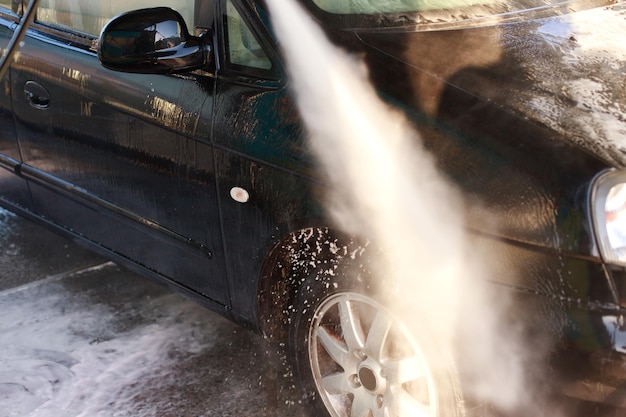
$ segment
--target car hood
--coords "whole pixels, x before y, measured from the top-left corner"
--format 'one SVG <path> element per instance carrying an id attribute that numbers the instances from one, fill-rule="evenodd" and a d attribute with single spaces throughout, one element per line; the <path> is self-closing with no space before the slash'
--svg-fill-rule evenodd
<path id="1" fill-rule="evenodd" d="M 575 143 L 609 164 L 618 167 L 626 167 L 626 49 L 623 44 L 626 31 L 626 2 L 545 18 L 532 18 L 531 14 L 527 14 L 528 19 L 494 26 L 442 31 L 393 33 L 358 33 L 363 43 L 382 54 L 402 62 L 414 70 L 407 80 L 414 99 L 413 105 L 436 119 L 450 113 L 444 98 L 447 91 L 452 87 L 504 109 L 534 124 L 548 128 L 552 133 L 553 138 Z"/>
<path id="2" fill-rule="evenodd" d="M 626 7 L 622 3 L 541 18 L 527 14 L 524 18 L 495 25 L 432 31 L 357 31 L 345 36 L 356 36 L 359 50 L 369 70 L 371 79 L 382 97 L 405 112 L 414 121 L 426 147 L 434 154 L 441 169 L 462 190 L 468 204 L 467 222 L 469 227 L 508 239 L 585 255 L 595 253 L 588 209 L 589 185 L 598 173 L 610 167 L 626 167 L 626 50 L 623 46 L 623 35 L 626 31 Z"/>

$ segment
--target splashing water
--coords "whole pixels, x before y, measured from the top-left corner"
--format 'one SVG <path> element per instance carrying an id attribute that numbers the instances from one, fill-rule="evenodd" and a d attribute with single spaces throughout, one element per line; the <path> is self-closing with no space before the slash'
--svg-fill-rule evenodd
<path id="1" fill-rule="evenodd" d="M 526 383 L 523 370 L 528 359 L 519 351 L 516 330 L 499 321 L 506 303 L 495 303 L 484 282 L 486 273 L 476 258 L 477 248 L 473 246 L 471 258 L 463 225 L 463 203 L 459 193 L 437 172 L 433 158 L 424 150 L 417 134 L 403 115 L 381 101 L 368 80 L 365 66 L 355 58 L 331 45 L 321 30 L 294 1 L 274 0 L 268 3 L 272 11 L 275 29 L 285 53 L 298 104 L 310 135 L 310 146 L 319 159 L 331 186 L 327 207 L 336 223 L 347 232 L 367 237 L 384 249 L 374 268 L 402 284 L 386 303 L 407 323 L 416 325 L 416 332 L 426 333 L 440 346 L 462 345 L 466 371 L 471 377 L 471 395 L 505 409 L 512 410 L 529 401 L 523 394 Z M 429 357 L 429 362 L 446 362 L 448 357 L 443 350 L 440 358 Z M 464 323 L 457 323 L 461 314 Z"/>

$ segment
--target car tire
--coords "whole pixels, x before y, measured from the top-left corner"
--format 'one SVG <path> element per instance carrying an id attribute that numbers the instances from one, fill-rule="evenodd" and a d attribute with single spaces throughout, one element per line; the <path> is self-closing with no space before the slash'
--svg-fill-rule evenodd
<path id="1" fill-rule="evenodd" d="M 341 279 L 334 273 L 319 271 L 304 280 L 298 292 L 295 312 L 290 328 L 290 341 L 289 348 L 294 370 L 303 390 L 303 398 L 312 405 L 314 416 L 328 415 L 335 417 L 375 417 L 408 416 L 451 417 L 464 415 L 462 397 L 455 368 L 451 360 L 441 360 L 441 348 L 424 334 L 414 335 L 399 319 L 395 318 L 362 279 Z"/>

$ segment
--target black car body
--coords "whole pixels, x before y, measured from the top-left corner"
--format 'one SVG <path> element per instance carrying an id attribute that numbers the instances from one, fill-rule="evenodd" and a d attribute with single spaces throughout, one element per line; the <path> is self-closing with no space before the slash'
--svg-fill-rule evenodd
<path id="1" fill-rule="evenodd" d="M 127 46 L 103 51 L 107 34 L 122 42 L 121 29 L 98 32 L 113 13 L 84 1 L 83 14 L 45 1 L 2 83 L 0 98 L 0 205 L 62 233 L 136 271 L 165 283 L 247 327 L 276 339 L 285 339 L 290 307 L 295 302 L 294 251 L 305 257 L 311 239 L 348 241 L 328 219 L 321 202 L 326 184 L 307 148 L 305 131 L 288 85 L 287 71 L 264 3 L 248 0 L 172 2 L 198 37 L 185 34 L 184 23 L 174 30 L 182 43 L 184 59 L 152 56 L 126 61 L 121 58 Z M 626 139 L 626 54 L 593 54 L 580 49 L 583 38 L 592 36 L 571 23 L 572 15 L 608 17 L 611 22 L 626 20 L 626 6 L 620 2 L 581 1 L 467 12 L 461 18 L 435 10 L 414 14 L 400 10 L 382 14 L 327 9 L 302 1 L 334 43 L 363 58 L 379 96 L 408 115 L 440 168 L 463 192 L 468 204 L 466 223 L 473 237 L 491 250 L 496 285 L 516 293 L 525 320 L 558 336 L 554 365 L 568 369 L 558 390 L 578 398 L 626 406 L 616 391 L 626 380 L 622 360 L 623 309 L 626 305 L 626 261 L 606 236 L 611 214 L 604 203 L 610 191 L 626 181 L 624 152 L 618 141 Z M 23 1 L 0 1 L 0 46 L 5 47 L 23 10 Z M 172 23 L 178 18 L 165 9 L 145 10 L 136 15 L 140 19 Z M 152 2 L 130 0 L 121 12 L 152 6 Z"/>

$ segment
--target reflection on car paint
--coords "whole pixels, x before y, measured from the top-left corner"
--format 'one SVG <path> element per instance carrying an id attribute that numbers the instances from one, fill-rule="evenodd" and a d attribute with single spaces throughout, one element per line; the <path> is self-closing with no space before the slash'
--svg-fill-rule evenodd
<path id="1" fill-rule="evenodd" d="M 67 77 L 77 81 L 81 84 L 88 82 L 90 76 L 91 75 L 82 73 L 80 70 L 69 68 L 63 68 L 62 70 L 62 74 Z"/>
<path id="2" fill-rule="evenodd" d="M 90 117 L 92 116 L 92 108 L 95 102 L 82 100 L 80 104 L 81 108 L 80 112 L 81 116 Z"/>
<path id="3" fill-rule="evenodd" d="M 153 96 L 148 99 L 145 104 L 148 109 L 151 109 L 150 115 L 157 121 L 167 127 L 185 132 L 195 132 L 195 126 L 197 122 L 197 113 L 186 112 L 184 108 L 178 104 L 167 100 L 157 96 Z"/>

